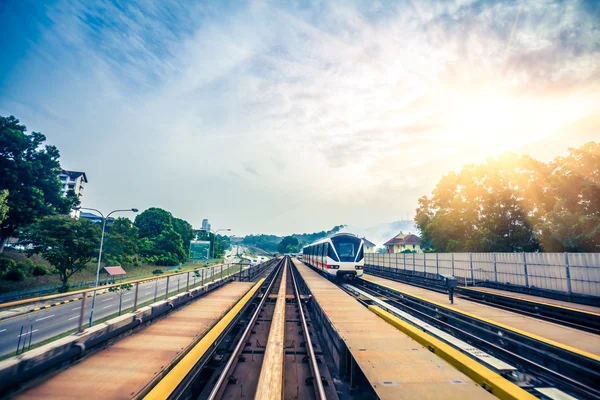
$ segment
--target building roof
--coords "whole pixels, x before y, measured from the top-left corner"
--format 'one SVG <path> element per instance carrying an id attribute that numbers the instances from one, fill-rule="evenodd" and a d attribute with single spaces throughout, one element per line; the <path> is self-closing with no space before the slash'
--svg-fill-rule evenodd
<path id="1" fill-rule="evenodd" d="M 89 183 L 88 182 L 85 172 L 74 171 L 62 170 L 62 174 L 68 175 L 70 177 L 75 179 L 83 175 L 83 180 L 85 183 Z"/>
<path id="2" fill-rule="evenodd" d="M 376 245 L 372 242 L 363 237 L 362 240 L 363 238 L 364 243 L 366 246 L 375 247 Z"/>
<path id="3" fill-rule="evenodd" d="M 399 244 L 420 244 L 420 238 L 417 236 L 413 234 L 409 234 L 405 236 L 400 238 L 396 236 L 384 243 L 385 246 L 389 246 Z"/>
<path id="4" fill-rule="evenodd" d="M 102 272 L 106 272 L 107 274 L 111 276 L 124 275 L 126 274 L 126 272 L 122 267 L 118 266 L 107 266 L 102 269 Z"/>

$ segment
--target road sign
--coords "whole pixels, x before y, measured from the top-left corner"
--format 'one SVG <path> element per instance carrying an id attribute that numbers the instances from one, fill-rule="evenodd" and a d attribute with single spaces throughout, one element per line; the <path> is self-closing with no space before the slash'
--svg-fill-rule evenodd
<path id="1" fill-rule="evenodd" d="M 200 241 L 194 240 L 190 242 L 190 260 L 198 260 L 205 261 L 209 259 L 210 249 L 210 241 Z"/>

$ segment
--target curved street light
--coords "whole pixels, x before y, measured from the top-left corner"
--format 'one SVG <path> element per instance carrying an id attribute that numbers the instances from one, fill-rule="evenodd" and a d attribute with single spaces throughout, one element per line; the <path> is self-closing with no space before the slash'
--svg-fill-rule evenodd
<path id="1" fill-rule="evenodd" d="M 93 208 L 80 207 L 76 207 L 75 210 L 89 210 L 94 211 L 98 213 L 102 216 L 103 221 L 102 226 L 102 230 L 100 247 L 99 252 L 96 277 L 95 288 L 93 296 L 92 305 L 89 322 L 89 326 L 92 327 L 95 304 L 96 294 L 99 283 L 99 274 L 100 270 L 103 247 L 103 242 L 105 231 L 106 221 L 113 213 L 120 212 L 132 212 L 136 213 L 139 211 L 137 208 L 125 209 L 119 209 L 111 211 L 105 218 L 104 214 L 100 211 Z"/>
<path id="2" fill-rule="evenodd" d="M 221 229 L 214 231 L 213 231 L 209 229 L 209 231 L 213 233 L 214 235 L 213 247 L 212 252 L 212 258 L 214 259 L 215 248 L 216 238 L 217 233 L 221 231 L 231 231 L 231 229 L 229 228 L 224 228 L 226 229 Z"/>

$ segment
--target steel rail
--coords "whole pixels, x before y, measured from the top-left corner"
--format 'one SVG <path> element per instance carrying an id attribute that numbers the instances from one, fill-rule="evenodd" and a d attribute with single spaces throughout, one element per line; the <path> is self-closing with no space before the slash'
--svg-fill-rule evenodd
<path id="1" fill-rule="evenodd" d="M 272 289 L 277 277 L 279 274 L 281 269 L 284 265 L 284 259 L 282 259 L 276 273 L 274 275 L 258 306 L 252 316 L 235 348 L 230 357 L 224 369 L 221 373 L 215 385 L 209 395 L 208 400 L 216 400 L 218 395 L 224 382 L 230 374 L 232 366 L 239 355 L 241 353 L 242 347 L 245 343 L 259 315 L 262 308 Z"/>
<path id="2" fill-rule="evenodd" d="M 447 322 L 440 320 L 417 309 L 401 302 L 394 298 L 395 295 L 391 294 L 384 290 L 380 292 L 376 289 L 360 285 L 365 292 L 381 296 L 383 294 L 391 305 L 395 304 L 405 310 L 410 310 L 420 318 L 430 321 L 434 326 L 438 325 L 438 328 L 451 332 L 456 337 L 462 336 L 473 343 L 479 343 L 482 348 L 492 350 L 490 353 L 506 360 L 512 359 L 513 363 L 523 366 L 534 376 L 547 382 L 559 387 L 564 387 L 580 396 L 593 399 L 600 399 L 600 392 L 596 388 L 588 386 L 576 380 L 537 362 L 529 359 L 515 352 L 482 338 L 475 334 L 454 326 Z M 544 352 L 544 349 L 537 349 L 538 352 Z M 511 337 L 504 340 L 514 341 Z M 476 325 L 468 324 L 477 329 Z"/>
<path id="3" fill-rule="evenodd" d="M 292 276 L 292 282 L 293 282 L 296 299 L 299 309 L 299 313 L 302 321 L 303 331 L 306 342 L 310 360 L 310 365 L 314 378 L 314 382 L 316 386 L 316 390 L 317 398 L 322 400 L 326 399 L 325 391 L 323 386 L 313 345 L 309 334 L 308 327 L 302 305 L 298 287 L 296 281 L 294 272 L 292 267 L 292 263 L 290 259 L 290 272 Z"/>

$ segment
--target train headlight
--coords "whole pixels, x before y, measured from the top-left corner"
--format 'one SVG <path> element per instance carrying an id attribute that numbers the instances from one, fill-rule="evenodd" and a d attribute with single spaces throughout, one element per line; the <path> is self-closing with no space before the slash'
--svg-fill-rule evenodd
<path id="1" fill-rule="evenodd" d="M 356 270 L 363 270 L 364 268 L 363 266 L 357 265 L 355 267 Z"/>
<path id="2" fill-rule="evenodd" d="M 333 269 L 339 269 L 339 265 L 331 265 L 330 268 Z"/>

